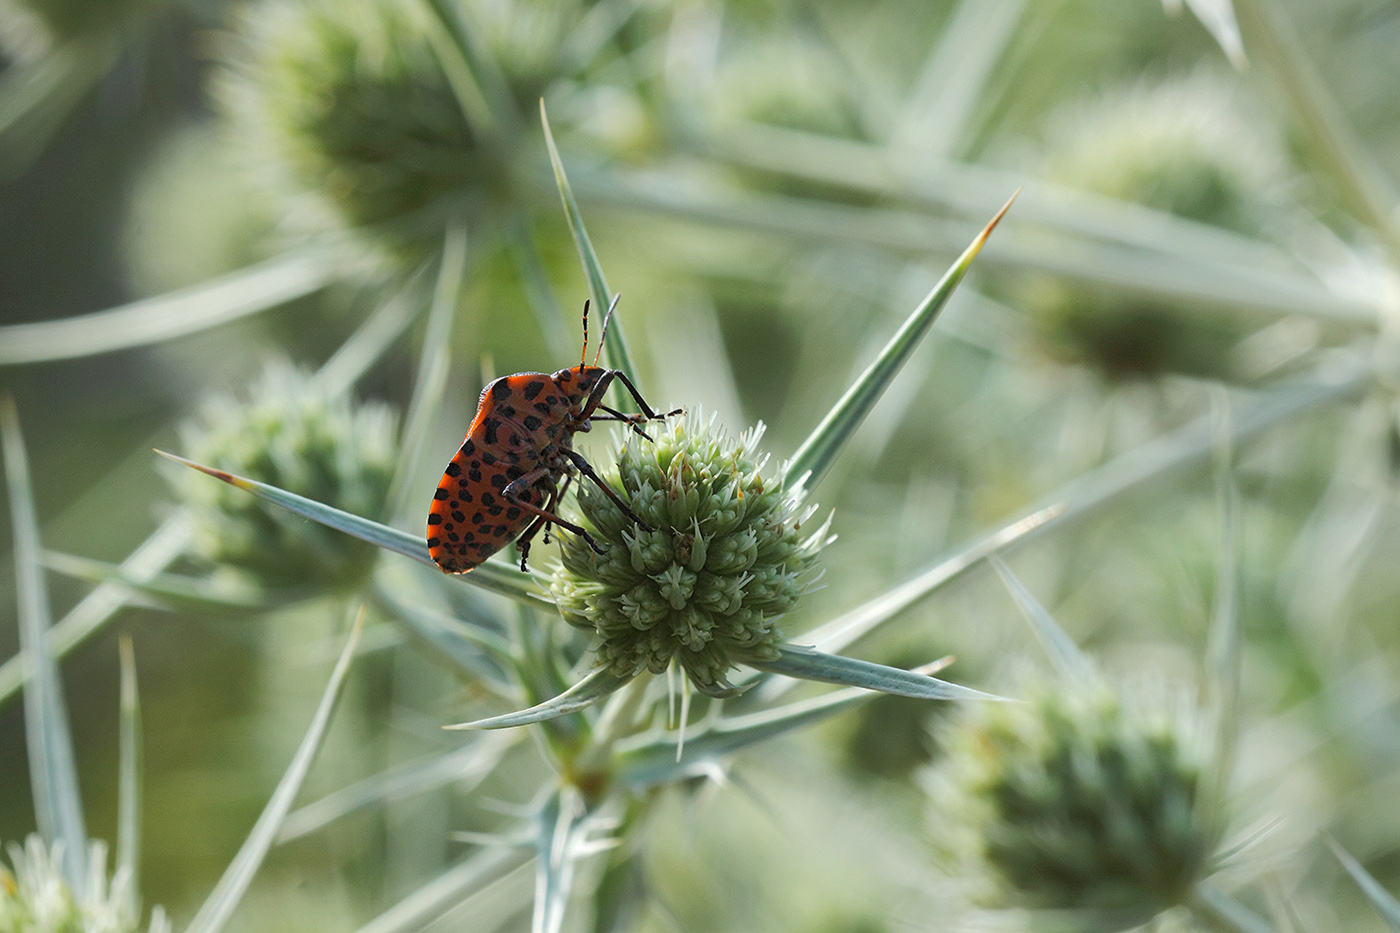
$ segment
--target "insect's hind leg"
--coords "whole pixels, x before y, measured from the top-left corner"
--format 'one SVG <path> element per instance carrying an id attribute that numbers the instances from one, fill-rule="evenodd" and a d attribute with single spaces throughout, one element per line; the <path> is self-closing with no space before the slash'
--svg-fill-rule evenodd
<path id="1" fill-rule="evenodd" d="M 537 530 L 536 525 L 542 522 L 555 524 L 582 537 L 595 553 L 602 555 L 607 553 L 588 532 L 580 526 L 559 516 L 551 510 L 534 505 L 521 497 L 524 491 L 541 478 L 551 472 L 551 467 L 543 466 L 530 471 L 506 485 L 501 494 L 514 505 L 537 517 L 526 530 L 531 536 Z M 528 551 L 528 541 L 527 546 L 522 553 L 522 566 Z M 550 505 L 557 505 L 557 495 L 551 499 Z"/>
<path id="2" fill-rule="evenodd" d="M 521 571 L 528 573 L 527 561 L 533 537 L 543 528 L 545 532 L 544 542 L 548 543 L 548 532 L 549 522 L 547 518 L 542 515 L 537 515 L 516 540 L 516 546 L 519 554 Z M 544 506 L 545 511 L 553 513 L 562 495 L 563 490 L 556 486 L 552 491 Z M 519 502 L 518 498 L 511 497 L 510 501 Z M 565 476 L 565 487 L 569 477 Z"/>

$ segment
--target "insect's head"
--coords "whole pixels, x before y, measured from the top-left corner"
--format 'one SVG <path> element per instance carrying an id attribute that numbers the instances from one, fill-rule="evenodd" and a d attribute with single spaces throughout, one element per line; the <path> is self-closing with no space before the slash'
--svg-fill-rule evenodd
<path id="1" fill-rule="evenodd" d="M 576 404 L 582 404 L 589 396 L 592 390 L 608 371 L 600 366 L 581 364 L 554 373 L 552 378 L 557 388 Z"/>

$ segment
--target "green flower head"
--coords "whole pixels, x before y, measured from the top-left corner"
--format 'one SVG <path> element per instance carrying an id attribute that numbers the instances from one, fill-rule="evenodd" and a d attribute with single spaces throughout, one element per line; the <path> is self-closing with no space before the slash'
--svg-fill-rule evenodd
<path id="1" fill-rule="evenodd" d="M 714 420 L 691 414 L 654 433 L 654 443 L 632 436 L 620 447 L 613 466 L 601 475 L 653 530 L 643 530 L 598 489 L 582 484 L 577 498 L 581 524 L 605 551 L 600 556 L 579 536 L 562 535 L 562 562 L 554 576 L 551 589 L 566 622 L 596 633 L 596 654 L 620 676 L 663 671 L 675 660 L 701 692 L 720 696 L 731 690 L 725 674 L 739 662 L 776 659 L 781 638 L 775 623 L 813 583 L 813 558 L 829 539 L 827 524 L 807 525 L 815 509 L 785 489 L 781 478 L 765 478 L 761 472 L 766 459 L 757 452 L 762 426 L 733 441 L 715 427 Z"/>
<path id="2" fill-rule="evenodd" d="M 373 230 L 391 252 L 413 258 L 426 241 L 440 235 L 441 223 L 432 221 L 433 206 L 466 190 L 502 190 L 496 164 L 481 150 L 431 42 L 426 7 L 397 0 L 261 0 L 240 16 L 240 29 L 230 42 L 220 88 L 222 101 L 238 135 L 247 141 L 250 163 L 300 200 L 306 226 Z"/>
<path id="3" fill-rule="evenodd" d="M 1265 236 L 1287 216 L 1288 193 L 1286 161 L 1281 144 L 1241 104 L 1234 84 L 1203 73 L 1188 78 L 1112 92 L 1054 115 L 1047 134 L 1048 155 L 1042 170 L 1049 179 L 1070 188 L 1143 205 L 1193 221 L 1253 237 Z M 1050 356 L 1086 364 L 1112 380 L 1151 379 L 1170 373 L 1229 380 L 1241 378 L 1236 345 L 1266 322 L 1102 286 L 1073 284 L 1032 276 L 1017 301 L 1032 317 Z"/>
<path id="4" fill-rule="evenodd" d="M 1025 703 L 967 704 L 964 718 L 947 741 L 947 755 L 932 781 L 939 838 L 967 874 L 984 879 L 992 906 L 1081 912 L 1098 918 L 1097 928 L 1127 929 L 1184 900 L 1193 885 L 1208 872 L 1221 835 L 1216 809 L 1204 806 L 1204 764 L 1196 746 L 1174 716 L 1155 716 L 1125 703 L 1103 686 L 1062 686 L 1057 690 L 1042 687 Z"/>
<path id="5" fill-rule="evenodd" d="M 345 393 L 330 393 L 313 378 L 284 363 L 270 365 L 245 402 L 223 396 L 210 401 L 202 418 L 183 426 L 185 455 L 195 461 L 270 484 L 356 514 L 378 516 L 384 509 L 397 455 L 394 414 L 383 404 L 357 404 Z M 240 571 L 268 587 L 349 585 L 361 579 L 377 552 L 374 547 L 263 503 L 243 491 L 183 468 L 170 474 L 178 496 L 194 517 L 196 550 L 222 567 Z"/>

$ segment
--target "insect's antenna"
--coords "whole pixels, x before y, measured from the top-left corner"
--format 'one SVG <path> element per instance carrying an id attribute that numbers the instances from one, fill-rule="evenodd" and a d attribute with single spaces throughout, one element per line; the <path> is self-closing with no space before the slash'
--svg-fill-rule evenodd
<path id="1" fill-rule="evenodd" d="M 580 368 L 584 367 L 586 360 L 586 354 L 588 342 L 588 315 L 590 304 L 589 299 L 585 299 L 583 311 L 583 345 L 580 363 Z M 606 327 L 606 321 L 604 326 Z"/>
<path id="2" fill-rule="evenodd" d="M 613 298 L 605 316 L 601 330 L 597 348 L 595 355 L 594 365 L 596 366 L 602 350 L 605 344 L 605 337 L 608 324 L 617 305 L 621 296 L 619 292 Z"/>

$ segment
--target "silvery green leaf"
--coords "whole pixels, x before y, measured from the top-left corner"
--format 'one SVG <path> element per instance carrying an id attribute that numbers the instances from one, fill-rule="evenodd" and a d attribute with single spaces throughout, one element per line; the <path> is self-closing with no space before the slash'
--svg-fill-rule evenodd
<path id="1" fill-rule="evenodd" d="M 24 691 L 25 732 L 36 821 L 40 833 L 50 845 L 61 843 L 64 877 L 80 899 L 85 895 L 88 878 L 86 863 L 88 847 L 70 726 L 57 663 L 49 648 L 48 635 L 52 618 L 46 582 L 39 561 L 40 539 L 28 461 L 16 406 L 10 397 L 0 397 L 0 438 L 11 512 L 17 585 L 20 646 L 28 657 L 32 675 Z"/>
<path id="2" fill-rule="evenodd" d="M 765 672 L 821 682 L 859 687 L 884 693 L 923 699 L 952 700 L 1000 700 L 1004 698 L 947 682 L 916 672 L 838 655 L 827 654 L 805 647 L 789 644 L 780 647 L 779 657 L 772 661 L 745 661 L 748 665 Z"/>
<path id="3" fill-rule="evenodd" d="M 454 730 L 475 730 L 504 728 L 552 720 L 588 707 L 616 691 L 632 680 L 632 676 L 620 677 L 607 668 L 597 668 L 564 692 L 544 702 L 523 710 L 469 722 L 449 725 L 443 728 Z"/>
<path id="4" fill-rule="evenodd" d="M 102 584 L 88 594 L 48 631 L 47 638 L 49 649 L 55 658 L 61 658 L 97 631 L 129 602 L 131 590 L 125 583 L 110 582 Z M 191 527 L 186 515 L 178 513 L 163 523 L 119 565 L 123 575 L 132 582 L 148 581 L 184 553 L 190 539 Z M 18 692 L 26 679 L 27 652 L 22 652 L 0 665 L 0 707 Z"/>
<path id="5" fill-rule="evenodd" d="M 143 749 L 136 665 L 130 636 L 124 633 L 119 642 L 121 672 L 120 699 L 116 871 L 118 876 L 128 878 L 133 890 L 139 891 L 141 828 L 142 823 Z"/>
<path id="6" fill-rule="evenodd" d="M 127 573 L 121 565 L 46 549 L 42 556 L 43 562 L 50 570 L 77 579 L 99 584 L 111 583 L 127 588 L 133 597 L 143 597 L 144 605 L 172 609 L 188 609 L 212 613 L 246 613 L 269 609 L 278 605 L 263 590 L 233 582 L 168 573 L 150 575 L 147 579 L 138 579 Z"/>
<path id="7" fill-rule="evenodd" d="M 356 811 L 449 786 L 459 793 L 471 790 L 498 765 L 502 757 L 524 737 L 518 733 L 490 733 L 444 754 L 436 754 L 401 764 L 324 796 L 291 812 L 282 823 L 276 843 L 281 844 L 317 831 Z"/>
<path id="8" fill-rule="evenodd" d="M 676 755 L 677 736 L 670 730 L 647 734 L 645 740 L 620 743 L 616 759 L 618 779 L 629 786 L 643 788 L 691 777 L 708 769 L 711 762 L 741 749 L 805 727 L 875 698 L 879 694 L 868 689 L 850 687 L 792 703 L 738 716 L 723 716 L 687 736 L 684 755 L 679 762 Z M 950 657 L 915 669 L 912 673 L 930 675 L 952 663 Z"/>
<path id="9" fill-rule="evenodd" d="M 451 333 L 468 264 L 468 242 L 466 228 L 459 220 L 449 224 L 444 236 L 439 270 L 420 351 L 417 371 L 400 438 L 400 445 L 403 455 L 395 471 L 388 500 L 392 504 L 388 514 L 398 516 L 413 508 L 413 483 L 418 474 L 415 468 L 431 426 L 435 421 L 447 383 L 452 350 Z"/>
<path id="10" fill-rule="evenodd" d="M 222 470 L 198 464 L 173 454 L 157 450 L 161 456 L 204 473 L 250 493 L 266 501 L 324 525 L 375 545 L 411 558 L 427 566 L 436 566 L 429 555 L 426 541 L 418 537 L 255 480 L 237 476 Z M 527 577 L 503 562 L 493 560 L 482 564 L 463 576 L 467 582 L 527 603 L 552 606 L 549 600 L 531 587 Z"/>
<path id="11" fill-rule="evenodd" d="M 603 271 L 585 226 L 552 134 L 542 99 L 540 105 L 540 116 L 557 187 L 560 193 L 566 215 L 582 263 L 596 315 L 603 315 L 615 299 L 607 284 Z M 606 344 L 607 359 L 611 367 L 618 370 L 635 385 L 639 385 L 636 368 L 629 349 L 621 322 L 615 319 L 609 325 Z M 614 390 L 620 396 L 623 387 L 618 386 Z"/>
<path id="12" fill-rule="evenodd" d="M 839 453 L 894 378 L 962 280 L 971 264 L 1015 199 L 1015 194 L 982 230 L 903 324 L 870 365 L 836 403 L 794 454 L 786 469 L 794 489 L 811 489 L 820 481 Z"/>
<path id="13" fill-rule="evenodd" d="M 1327 843 L 1343 866 L 1360 888 L 1368 900 L 1392 930 L 1400 931 L 1400 901 L 1383 888 L 1373 875 L 1354 857 L 1334 840 L 1328 837 Z"/>
<path id="14" fill-rule="evenodd" d="M 1215 886 L 1207 883 L 1201 883 L 1192 892 L 1188 903 L 1192 911 L 1202 923 L 1212 929 L 1227 931 L 1231 933 L 1275 933 L 1272 925 L 1227 893 Z"/>
<path id="15" fill-rule="evenodd" d="M 335 278 L 338 270 L 325 251 L 305 251 L 286 254 L 188 288 L 98 312 L 49 321 L 0 326 L 0 365 L 71 359 L 154 344 L 206 330 L 284 304 L 324 288 Z"/>
<path id="16" fill-rule="evenodd" d="M 412 635 L 421 639 L 467 673 L 485 682 L 494 692 L 509 692 L 505 671 L 514 665 L 513 648 L 507 639 L 495 632 L 427 606 L 411 602 L 403 596 L 403 589 L 376 581 L 373 591 L 376 602 Z"/>
<path id="17" fill-rule="evenodd" d="M 382 914 L 359 929 L 358 933 L 417 933 L 473 895 L 529 862 L 534 852 L 524 849 L 499 846 L 481 849 L 412 892 Z"/>
<path id="18" fill-rule="evenodd" d="M 1074 641 L 1001 559 L 995 554 L 990 554 L 987 560 L 998 574 L 1013 597 L 1058 671 L 1068 681 L 1081 683 L 1093 676 L 1092 664 Z"/>
<path id="19" fill-rule="evenodd" d="M 238 905 L 276 838 L 279 828 L 301 787 L 324 737 L 348 673 L 363 624 L 364 612 L 362 607 L 352 627 L 349 637 L 332 673 L 310 725 L 293 758 L 244 843 L 187 928 L 185 933 L 215 933 L 222 929 Z"/>

